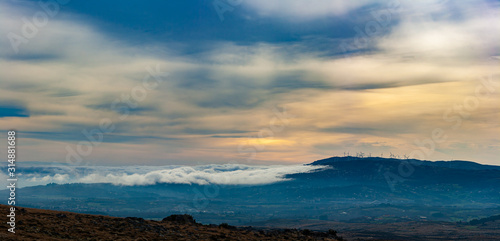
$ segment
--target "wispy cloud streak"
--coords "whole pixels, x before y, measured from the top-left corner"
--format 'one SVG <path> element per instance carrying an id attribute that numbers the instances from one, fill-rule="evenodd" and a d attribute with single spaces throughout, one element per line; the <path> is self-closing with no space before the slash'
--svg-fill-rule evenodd
<path id="1" fill-rule="evenodd" d="M 134 186 L 137 185 L 150 185 L 166 183 L 177 184 L 195 184 L 206 185 L 210 184 L 225 185 L 259 185 L 285 181 L 290 180 L 284 176 L 290 174 L 312 172 L 327 168 L 323 166 L 299 165 L 252 166 L 235 164 L 225 164 L 221 165 L 183 166 L 161 166 L 157 167 L 151 166 L 106 167 L 105 166 L 83 167 L 74 167 L 65 165 L 57 166 L 39 166 L 35 165 L 21 169 L 19 177 L 21 186 L 27 186 L 44 185 L 50 183 L 56 183 L 60 184 L 71 183 L 108 183 L 116 185 Z"/>

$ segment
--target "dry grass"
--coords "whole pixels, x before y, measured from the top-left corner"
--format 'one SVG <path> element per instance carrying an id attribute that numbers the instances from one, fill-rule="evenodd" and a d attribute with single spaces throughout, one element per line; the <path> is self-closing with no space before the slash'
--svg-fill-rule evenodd
<path id="1" fill-rule="evenodd" d="M 145 220 L 138 218 L 120 218 L 98 215 L 79 214 L 68 212 L 44 210 L 28 208 L 18 208 L 16 215 L 16 234 L 7 232 L 8 225 L 3 221 L 1 225 L 0 240 L 116 240 L 228 240 L 335 240 L 332 236 L 328 237 L 327 233 L 307 232 L 296 230 L 264 231 L 241 229 L 214 225 L 186 224 L 170 221 L 159 221 Z M 2 216 L 6 218 L 8 206 L 0 205 L 0 209 L 5 210 Z"/>

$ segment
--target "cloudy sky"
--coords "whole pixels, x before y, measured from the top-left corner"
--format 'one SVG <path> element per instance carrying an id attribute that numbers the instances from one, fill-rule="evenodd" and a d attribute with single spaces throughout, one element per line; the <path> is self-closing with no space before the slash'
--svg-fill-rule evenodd
<path id="1" fill-rule="evenodd" d="M 418 1 L 264 0 L 166 1 L 70 0 L 44 1 L 6 0 L 0 2 L 0 125 L 4 138 L 10 128 L 18 131 L 18 160 L 101 165 L 200 165 L 212 163 L 265 164 L 307 163 L 334 155 L 361 152 L 375 156 L 404 155 L 431 160 L 459 159 L 499 165 L 500 143 L 500 68 L 500 1 L 460 1 L 432 0 Z"/>

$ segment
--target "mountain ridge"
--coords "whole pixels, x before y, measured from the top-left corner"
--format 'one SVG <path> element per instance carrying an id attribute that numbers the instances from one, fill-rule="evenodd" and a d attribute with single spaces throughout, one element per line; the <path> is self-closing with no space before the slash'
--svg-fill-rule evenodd
<path id="1" fill-rule="evenodd" d="M 434 161 L 413 159 L 385 158 L 381 157 L 365 157 L 345 156 L 343 157 L 337 156 L 327 158 L 318 160 L 313 162 L 305 165 L 328 165 L 337 162 L 358 160 L 363 161 L 387 161 L 402 162 L 406 161 L 414 165 L 421 165 L 452 168 L 458 169 L 481 170 L 489 169 L 500 170 L 500 166 L 484 164 L 479 163 L 470 161 L 458 160 L 443 161 L 443 160 L 438 161 Z"/>
<path id="2" fill-rule="evenodd" d="M 443 167 L 441 162 L 425 162 L 419 165 L 413 165 L 411 160 L 380 158 L 331 157 L 310 164 L 330 167 L 316 171 L 284 175 L 284 181 L 261 185 L 176 184 L 166 183 L 128 186 L 105 183 L 85 184 L 54 184 L 21 188 L 17 192 L 20 206 L 47 209 L 54 209 L 85 213 L 94 213 L 122 217 L 133 216 L 154 219 L 159 219 L 178 212 L 190 214 L 205 223 L 221 223 L 226 222 L 232 225 L 239 225 L 279 218 L 296 219 L 322 219 L 334 221 L 346 221 L 369 217 L 375 221 L 386 215 L 392 215 L 394 220 L 406 220 L 419 221 L 424 216 L 431 220 L 448 221 L 466 221 L 472 219 L 483 218 L 492 213 L 500 213 L 500 170 L 472 166 L 468 163 L 457 162 L 458 168 Z M 401 166 L 408 168 L 405 164 L 411 165 L 411 173 L 401 172 Z M 8 196 L 8 191 L 2 190 L 0 195 Z"/>

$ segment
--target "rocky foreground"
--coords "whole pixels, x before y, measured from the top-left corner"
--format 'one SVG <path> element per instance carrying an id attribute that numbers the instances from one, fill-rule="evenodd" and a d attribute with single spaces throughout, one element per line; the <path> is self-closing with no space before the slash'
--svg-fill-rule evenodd
<path id="1" fill-rule="evenodd" d="M 132 217 L 122 218 L 98 215 L 81 214 L 68 212 L 26 208 L 18 208 L 16 212 L 16 224 L 15 233 L 8 232 L 10 225 L 7 224 L 9 207 L 4 205 L 0 205 L 4 217 L 1 223 L 0 240 L 119 240 L 341 240 L 333 230 L 326 232 L 316 232 L 308 230 L 286 229 L 264 230 L 249 228 L 237 228 L 226 224 L 216 225 L 204 225 L 197 223 L 188 215 L 176 215 L 170 216 L 160 221 L 147 220 Z"/>

